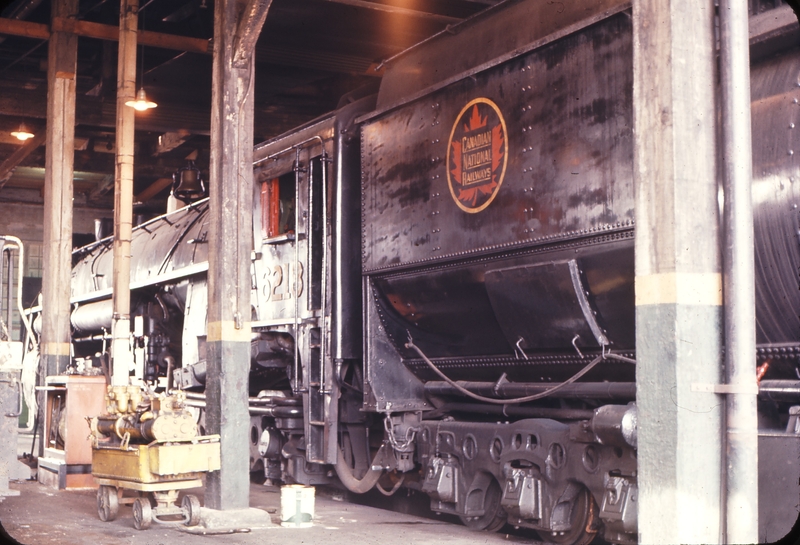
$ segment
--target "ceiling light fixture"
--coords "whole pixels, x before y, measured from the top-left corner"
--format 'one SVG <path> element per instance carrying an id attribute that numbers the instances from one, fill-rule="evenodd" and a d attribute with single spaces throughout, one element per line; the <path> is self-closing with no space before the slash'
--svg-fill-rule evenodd
<path id="1" fill-rule="evenodd" d="M 132 100 L 126 101 L 125 105 L 131 107 L 132 107 L 138 111 L 143 111 L 153 108 L 158 107 L 156 103 L 148 100 L 145 91 L 143 87 L 141 87 L 138 92 L 136 96 L 136 100 Z"/>
<path id="2" fill-rule="evenodd" d="M 143 86 L 144 70 L 144 45 L 141 45 L 141 59 L 140 82 L 140 88 L 136 95 L 136 99 L 126 101 L 125 105 L 133 108 L 138 111 L 143 111 L 157 107 L 156 103 L 148 100 Z M 144 17 L 142 17 L 142 33 L 144 30 Z"/>
<path id="3" fill-rule="evenodd" d="M 24 122 L 22 122 L 19 127 L 17 131 L 11 132 L 11 135 L 15 137 L 19 140 L 23 142 L 34 137 L 34 134 L 30 132 Z"/>

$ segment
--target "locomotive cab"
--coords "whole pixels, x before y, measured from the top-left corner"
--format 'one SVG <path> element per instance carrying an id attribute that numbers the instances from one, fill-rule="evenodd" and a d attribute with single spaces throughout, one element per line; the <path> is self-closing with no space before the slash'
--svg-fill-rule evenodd
<path id="1" fill-rule="evenodd" d="M 325 463 L 326 429 L 315 422 L 324 422 L 328 416 L 330 401 L 325 374 L 324 361 L 329 348 L 323 330 L 326 326 L 329 303 L 326 268 L 329 251 L 327 206 L 333 145 L 330 127 L 332 122 L 329 118 L 300 136 L 296 135 L 260 146 L 256 152 L 256 208 L 254 212 L 254 237 L 256 257 L 253 264 L 254 278 L 254 305 L 253 330 L 263 337 L 277 335 L 291 340 L 292 352 L 286 354 L 288 365 L 289 394 L 301 394 L 306 418 L 297 421 L 298 426 L 289 436 L 291 448 L 304 449 L 306 460 L 317 463 Z M 320 469 L 321 477 L 312 478 L 310 482 L 327 481 Z M 298 461 L 297 466 L 305 472 L 305 464 Z M 298 475 L 300 481 L 308 480 Z"/>

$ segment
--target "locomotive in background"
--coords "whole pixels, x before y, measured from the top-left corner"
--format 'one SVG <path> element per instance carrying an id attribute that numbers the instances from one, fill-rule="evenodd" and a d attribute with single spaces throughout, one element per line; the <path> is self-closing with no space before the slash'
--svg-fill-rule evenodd
<path id="1" fill-rule="evenodd" d="M 498 530 L 506 523 L 535 530 L 552 543 L 589 543 L 598 533 L 610 543 L 636 543 L 636 463 L 632 23 L 629 3 L 611 0 L 562 4 L 560 11 L 539 0 L 504 3 L 416 46 L 389 62 L 378 93 L 346 96 L 339 110 L 256 147 L 250 399 L 252 469 L 275 481 L 342 485 L 359 494 L 377 487 L 389 495 L 404 486 L 429 494 L 433 511 L 455 514 L 470 528 Z M 753 56 L 752 78 L 758 359 L 768 366 L 759 397 L 762 482 L 760 525 L 790 528 L 796 515 L 798 430 L 800 327 L 797 169 L 788 154 L 798 113 L 800 53 L 776 37 Z M 185 390 L 188 404 L 204 406 L 208 203 L 201 200 L 136 227 L 132 242 L 132 310 L 137 379 Z M 75 362 L 85 366 L 104 366 L 111 323 L 112 241 L 105 239 L 76 251 L 72 289 Z"/>

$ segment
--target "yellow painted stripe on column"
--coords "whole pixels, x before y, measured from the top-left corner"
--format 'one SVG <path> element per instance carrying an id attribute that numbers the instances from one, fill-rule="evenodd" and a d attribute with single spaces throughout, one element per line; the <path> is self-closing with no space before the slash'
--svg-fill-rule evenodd
<path id="1" fill-rule="evenodd" d="M 234 321 L 222 321 L 218 322 L 209 322 L 207 328 L 207 342 L 222 341 L 245 342 L 250 342 L 251 338 L 251 330 L 250 323 L 245 323 L 241 329 L 236 329 Z"/>
<path id="2" fill-rule="evenodd" d="M 49 342 L 47 343 L 43 343 L 41 353 L 43 355 L 66 356 L 70 356 L 71 352 L 70 347 L 71 347 L 70 343 L 63 343 Z"/>
<path id="3" fill-rule="evenodd" d="M 635 302 L 636 306 L 667 304 L 722 306 L 722 277 L 720 273 L 684 273 L 672 272 L 635 277 Z"/>

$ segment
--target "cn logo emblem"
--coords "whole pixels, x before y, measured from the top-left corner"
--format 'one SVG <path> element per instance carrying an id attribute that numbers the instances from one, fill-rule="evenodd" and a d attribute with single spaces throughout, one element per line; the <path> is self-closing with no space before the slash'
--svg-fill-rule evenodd
<path id="1" fill-rule="evenodd" d="M 447 176 L 450 192 L 456 204 L 466 213 L 477 213 L 488 207 L 496 196 L 502 184 L 506 168 L 508 147 L 505 121 L 497 105 L 489 99 L 477 98 L 468 103 L 461 111 L 453 126 L 448 143 L 447 158 Z"/>

